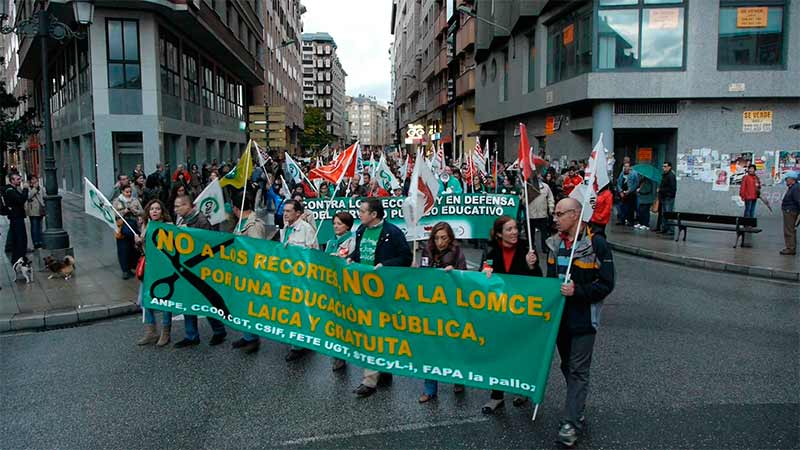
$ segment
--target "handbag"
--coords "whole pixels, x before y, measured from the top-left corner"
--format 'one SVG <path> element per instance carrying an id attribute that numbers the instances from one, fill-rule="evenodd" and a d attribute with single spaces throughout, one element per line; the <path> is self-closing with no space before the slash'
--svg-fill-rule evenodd
<path id="1" fill-rule="evenodd" d="M 144 273 L 145 267 L 145 257 L 146 256 L 142 255 L 137 262 L 135 274 L 137 279 L 141 281 L 143 280 Z"/>

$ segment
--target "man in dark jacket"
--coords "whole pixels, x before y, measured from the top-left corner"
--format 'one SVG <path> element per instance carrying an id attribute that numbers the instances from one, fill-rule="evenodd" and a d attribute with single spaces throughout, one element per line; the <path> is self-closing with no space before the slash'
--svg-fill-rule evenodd
<path id="1" fill-rule="evenodd" d="M 28 199 L 28 189 L 22 187 L 22 177 L 18 174 L 12 174 L 9 179 L 11 183 L 4 187 L 3 194 L 6 205 L 9 210 L 8 218 L 10 223 L 6 247 L 11 247 L 11 263 L 13 264 L 20 258 L 25 256 L 27 249 L 27 233 L 25 223 L 25 206 Z"/>
<path id="2" fill-rule="evenodd" d="M 800 217 L 800 186 L 797 179 L 800 175 L 797 171 L 791 171 L 785 175 L 785 181 L 787 190 L 782 200 L 781 207 L 783 215 L 783 227 L 785 243 L 785 248 L 779 252 L 782 255 L 796 255 L 796 231 Z"/>
<path id="3" fill-rule="evenodd" d="M 557 346 L 561 361 L 561 369 L 566 381 L 567 388 L 564 415 L 559 429 L 558 442 L 571 448 L 576 442 L 585 422 L 584 409 L 588 390 L 591 360 L 596 333 L 599 325 L 602 300 L 614 289 L 615 275 L 611 250 L 602 234 L 593 234 L 588 226 L 583 225 L 580 220 L 581 206 L 577 200 L 568 197 L 557 204 L 554 215 L 558 233 L 547 240 L 548 251 L 547 276 L 564 280 L 561 291 L 566 299 L 557 339 Z M 574 254 L 568 279 L 566 275 L 574 245 Z M 581 230 L 575 243 L 575 235 L 580 226 Z"/>
<path id="4" fill-rule="evenodd" d="M 668 223 L 664 217 L 664 213 L 673 211 L 677 188 L 676 177 L 672 169 L 672 164 L 667 161 L 662 165 L 663 174 L 661 182 L 659 186 L 658 194 L 659 204 L 659 212 L 656 232 L 660 233 L 669 234 L 672 232 L 672 228 Z"/>
<path id="5" fill-rule="evenodd" d="M 374 266 L 377 269 L 383 266 L 390 266 L 409 267 L 412 262 L 412 253 L 403 232 L 396 226 L 384 221 L 385 212 L 380 199 L 371 198 L 361 202 L 359 212 L 361 224 L 356 233 L 355 249 L 349 256 L 348 261 Z M 391 381 L 392 375 L 365 368 L 363 381 L 353 392 L 359 397 L 367 397 L 375 393 L 379 378 L 383 383 L 387 384 Z"/>

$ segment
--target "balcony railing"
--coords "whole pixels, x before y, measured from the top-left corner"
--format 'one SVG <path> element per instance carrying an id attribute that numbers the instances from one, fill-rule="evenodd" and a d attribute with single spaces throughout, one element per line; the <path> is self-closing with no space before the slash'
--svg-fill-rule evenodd
<path id="1" fill-rule="evenodd" d="M 457 98 L 474 92 L 475 88 L 475 69 L 470 69 L 457 78 L 456 83 L 455 89 Z"/>
<path id="2" fill-rule="evenodd" d="M 461 26 L 461 27 L 456 34 L 456 54 L 459 55 L 474 45 L 476 37 L 476 20 L 472 18 L 468 18 Z"/>
<path id="3" fill-rule="evenodd" d="M 447 53 L 446 48 L 442 48 L 438 54 L 436 58 L 436 65 L 435 74 L 439 73 L 446 69 L 448 64 Z"/>
<path id="4" fill-rule="evenodd" d="M 434 32 L 437 37 L 441 32 L 445 32 L 448 28 L 448 24 L 446 14 L 446 10 L 442 9 L 441 13 L 439 15 L 436 20 L 435 25 Z"/>

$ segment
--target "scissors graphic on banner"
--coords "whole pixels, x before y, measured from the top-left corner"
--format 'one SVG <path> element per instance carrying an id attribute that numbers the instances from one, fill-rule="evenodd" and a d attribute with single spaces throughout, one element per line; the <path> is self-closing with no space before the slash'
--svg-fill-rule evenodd
<path id="1" fill-rule="evenodd" d="M 89 195 L 93 206 L 102 212 L 103 216 L 107 222 L 111 223 L 115 223 L 114 214 L 108 210 L 109 205 L 105 204 L 97 195 L 97 193 L 93 190 L 89 190 Z"/>
<path id="2" fill-rule="evenodd" d="M 172 299 L 175 289 L 175 283 L 182 278 L 200 292 L 212 306 L 218 309 L 228 316 L 229 311 L 223 299 L 220 294 L 198 276 L 189 270 L 207 259 L 213 255 L 196 255 L 181 263 L 180 258 L 180 254 L 176 251 L 173 255 L 162 248 L 160 251 L 169 259 L 175 270 L 175 273 L 163 278 L 156 280 L 150 287 L 150 294 L 151 298 L 158 298 L 168 300 Z M 211 248 L 212 254 L 216 254 L 222 246 L 229 246 L 234 242 L 234 238 L 231 238 Z M 166 295 L 156 295 L 157 286 L 166 285 L 168 289 Z M 157 233 L 153 233 L 152 238 L 155 245 L 158 232 Z"/>

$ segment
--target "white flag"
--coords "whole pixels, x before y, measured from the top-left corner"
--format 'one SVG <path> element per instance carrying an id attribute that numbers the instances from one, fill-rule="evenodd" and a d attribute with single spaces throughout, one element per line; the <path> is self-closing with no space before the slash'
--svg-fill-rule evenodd
<path id="1" fill-rule="evenodd" d="M 218 179 L 211 182 L 198 196 L 194 201 L 194 205 L 196 205 L 199 212 L 203 214 L 208 220 L 211 225 L 215 225 L 225 221 L 227 217 L 225 211 L 223 193 Z"/>
<path id="2" fill-rule="evenodd" d="M 610 180 L 607 172 L 606 153 L 602 140 L 602 133 L 592 152 L 586 169 L 583 183 L 575 188 L 569 196 L 579 201 L 582 205 L 582 211 L 581 220 L 585 222 L 589 222 L 593 215 L 599 190 L 609 184 Z"/>
<path id="3" fill-rule="evenodd" d="M 400 183 L 390 169 L 386 161 L 385 155 L 381 155 L 376 172 L 377 177 L 376 178 L 379 185 L 388 192 L 393 193 L 395 189 L 400 189 Z"/>
<path id="4" fill-rule="evenodd" d="M 303 176 L 301 170 L 299 166 L 292 158 L 288 153 L 285 153 L 285 158 L 286 172 L 289 177 L 296 183 L 301 183 Z"/>
<path id="5" fill-rule="evenodd" d="M 84 204 L 86 213 L 101 220 L 113 230 L 117 232 L 116 217 L 116 213 L 111 203 L 96 186 L 91 183 L 88 178 L 84 178 L 85 184 Z"/>
<path id="6" fill-rule="evenodd" d="M 401 165 L 400 170 L 403 183 L 405 183 L 405 181 L 408 176 L 408 174 L 409 156 L 407 155 L 405 160 L 403 164 Z"/>
<path id="7" fill-rule="evenodd" d="M 267 162 L 271 159 L 266 150 L 266 149 L 259 147 L 253 140 L 253 145 L 254 145 L 256 149 L 256 153 L 259 161 L 259 166 L 264 167 Z"/>
<path id="8" fill-rule="evenodd" d="M 411 178 L 409 193 L 403 204 L 404 218 L 408 226 L 409 230 L 415 230 L 419 220 L 435 206 L 436 200 L 439 196 L 440 182 L 425 162 L 424 157 L 421 152 L 418 152 Z M 415 231 L 410 235 L 415 236 Z"/>

